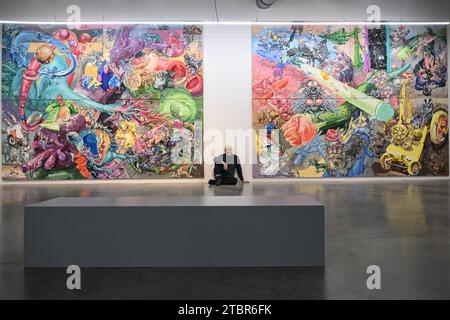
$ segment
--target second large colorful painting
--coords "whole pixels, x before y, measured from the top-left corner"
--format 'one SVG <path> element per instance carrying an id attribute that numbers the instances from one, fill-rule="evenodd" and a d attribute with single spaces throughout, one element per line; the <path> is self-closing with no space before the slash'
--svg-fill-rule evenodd
<path id="1" fill-rule="evenodd" d="M 277 26 L 254 26 L 252 34 L 253 72 L 253 125 L 257 132 L 256 145 L 257 163 L 254 167 L 254 177 L 327 177 L 448 175 L 448 131 L 447 38 L 445 26 L 321 26 L 295 25 L 291 27 Z"/>
<path id="2" fill-rule="evenodd" d="M 4 179 L 15 180 L 69 179 L 177 178 L 203 177 L 202 154 L 203 102 L 202 28 L 197 26 L 134 25 L 78 26 L 70 29 L 65 26 L 46 26 L 4 25 L 2 43 L 2 170 Z"/>

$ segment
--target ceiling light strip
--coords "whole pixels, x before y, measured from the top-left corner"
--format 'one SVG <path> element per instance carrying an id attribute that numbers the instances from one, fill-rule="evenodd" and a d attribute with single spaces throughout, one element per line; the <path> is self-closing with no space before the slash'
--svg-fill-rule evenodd
<path id="1" fill-rule="evenodd" d="M 0 24 L 12 24 L 35 25 L 72 25 L 76 26 L 81 24 L 86 25 L 127 25 L 131 24 L 154 25 L 263 25 L 324 25 L 449 25 L 449 21 L 415 22 L 406 21 L 394 22 L 387 22 L 349 21 L 283 21 L 205 21 L 87 21 L 75 22 L 53 21 L 14 21 L 0 20 Z"/>

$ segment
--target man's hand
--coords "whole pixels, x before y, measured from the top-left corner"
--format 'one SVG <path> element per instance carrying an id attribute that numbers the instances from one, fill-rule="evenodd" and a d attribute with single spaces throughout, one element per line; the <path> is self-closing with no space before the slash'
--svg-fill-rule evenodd
<path id="1" fill-rule="evenodd" d="M 228 166 L 226 162 L 222 162 L 224 167 L 224 170 L 227 171 L 228 170 Z"/>

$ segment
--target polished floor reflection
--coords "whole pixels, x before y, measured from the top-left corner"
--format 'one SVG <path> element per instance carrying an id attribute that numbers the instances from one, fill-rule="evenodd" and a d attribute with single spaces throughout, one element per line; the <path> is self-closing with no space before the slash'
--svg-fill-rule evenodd
<path id="1" fill-rule="evenodd" d="M 364 183 L 318 182 L 298 183 L 288 182 L 253 183 L 242 186 L 211 187 L 201 184 L 144 184 L 36 185 L 1 185 L 0 236 L 0 299 L 45 298 L 65 299 L 114 298 L 163 299 L 337 299 L 355 298 L 360 299 L 399 298 L 450 299 L 450 213 L 449 180 L 415 181 L 410 182 L 394 181 L 379 181 Z M 82 291 L 67 291 L 65 270 L 57 269 L 23 270 L 23 205 L 61 196 L 145 196 L 162 195 L 172 197 L 174 202 L 180 195 L 281 195 L 309 194 L 326 205 L 326 268 L 200 268 L 82 269 Z M 382 272 L 382 289 L 370 291 L 366 286 L 366 268 L 370 265 L 379 265 Z"/>

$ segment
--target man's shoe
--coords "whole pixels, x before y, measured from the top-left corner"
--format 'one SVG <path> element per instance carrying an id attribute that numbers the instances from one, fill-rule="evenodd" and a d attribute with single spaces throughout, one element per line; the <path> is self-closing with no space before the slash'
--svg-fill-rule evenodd
<path id="1" fill-rule="evenodd" d="M 222 183 L 222 176 L 220 175 L 216 175 L 215 178 L 215 184 L 216 186 L 220 186 Z"/>

